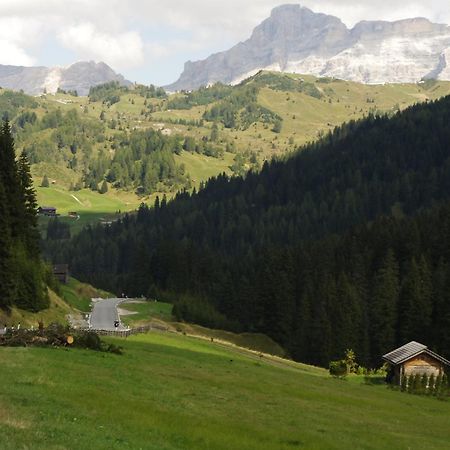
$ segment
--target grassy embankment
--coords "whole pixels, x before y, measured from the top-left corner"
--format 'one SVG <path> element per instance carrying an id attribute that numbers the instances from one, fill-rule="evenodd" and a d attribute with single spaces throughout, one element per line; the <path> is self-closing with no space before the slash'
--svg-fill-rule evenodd
<path id="1" fill-rule="evenodd" d="M 68 284 L 60 284 L 61 296 L 65 302 L 73 308 L 81 312 L 91 312 L 91 298 L 103 298 L 114 297 L 114 295 L 105 291 L 95 288 L 88 284 L 80 282 L 74 278 L 70 278 Z"/>
<path id="2" fill-rule="evenodd" d="M 176 322 L 172 314 L 173 305 L 168 303 L 149 301 L 138 301 L 140 302 L 122 303 L 119 308 L 132 313 L 129 315 L 121 315 L 121 319 L 123 323 L 133 328 L 150 324 L 158 324 L 163 326 L 171 331 L 182 333 L 186 335 L 214 341 L 223 345 L 241 348 L 276 356 L 282 357 L 286 356 L 286 352 L 282 347 L 269 337 L 260 333 L 235 333 L 223 330 L 205 328 L 199 325 L 187 323 Z"/>
<path id="3" fill-rule="evenodd" d="M 39 320 L 43 322 L 46 326 L 54 321 L 63 324 L 67 324 L 67 316 L 70 315 L 74 318 L 79 318 L 81 313 L 85 313 L 90 311 L 91 298 L 102 297 L 106 298 L 113 295 L 95 288 L 88 284 L 82 283 L 72 277 L 67 284 L 61 284 L 59 295 L 49 290 L 50 304 L 49 308 L 35 313 L 19 309 L 15 307 L 8 312 L 4 311 L 0 309 L 0 326 L 6 324 L 9 326 L 16 325 L 20 322 L 22 327 L 25 328 L 33 326 L 37 328 Z"/>
<path id="4" fill-rule="evenodd" d="M 27 328 L 33 326 L 37 329 L 39 321 L 43 321 L 45 325 L 47 325 L 52 322 L 67 323 L 66 315 L 70 314 L 77 315 L 78 312 L 67 303 L 59 296 L 53 292 L 49 290 L 50 301 L 50 305 L 48 309 L 35 313 L 14 307 L 8 312 L 4 311 L 0 308 L 0 326 L 7 325 L 8 327 L 15 326 L 20 322 L 23 328 Z"/>
<path id="5" fill-rule="evenodd" d="M 179 335 L 150 333 L 122 340 L 108 339 L 123 346 L 125 353 L 121 356 L 74 349 L 1 348 L 2 368 L 0 372 L 0 446 L 6 450 L 22 448 L 45 449 L 177 449 L 254 450 L 303 448 L 308 449 L 446 449 L 450 440 L 448 422 L 450 403 L 392 391 L 381 385 L 366 385 L 361 377 L 344 381 L 330 378 L 325 370 L 299 364 L 283 364 L 242 354 L 210 342 Z"/>

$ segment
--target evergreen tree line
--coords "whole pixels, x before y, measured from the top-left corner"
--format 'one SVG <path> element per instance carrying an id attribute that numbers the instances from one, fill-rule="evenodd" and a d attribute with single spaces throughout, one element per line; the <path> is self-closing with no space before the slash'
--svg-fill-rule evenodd
<path id="1" fill-rule="evenodd" d="M 165 136 L 159 131 L 148 130 L 144 131 L 135 131 L 131 134 L 121 133 L 114 141 L 114 153 L 113 157 L 101 150 L 96 158 L 91 161 L 84 178 L 87 187 L 96 190 L 101 181 L 106 180 L 118 188 L 133 188 L 140 194 L 150 194 L 158 189 L 163 190 L 174 187 L 179 189 L 190 186 L 190 179 L 182 165 L 177 165 L 174 156 L 183 150 L 184 137 L 178 136 Z"/>
<path id="2" fill-rule="evenodd" d="M 35 164 L 40 162 L 61 163 L 74 170 L 82 170 L 88 167 L 89 162 L 93 159 L 93 146 L 97 143 L 105 140 L 103 125 L 92 118 L 81 116 L 75 108 L 64 113 L 59 109 L 47 113 L 38 120 L 35 113 L 26 111 L 15 118 L 12 128 L 16 143 L 21 146 L 33 134 L 43 130 L 48 130 L 48 137 L 33 142 L 24 147 L 31 164 Z"/>
<path id="3" fill-rule="evenodd" d="M 27 158 L 24 153 L 16 160 L 13 140 L 9 124 L 5 122 L 2 127 L 0 133 L 0 308 L 7 309 L 13 306 L 36 311 L 47 307 L 49 302 L 46 287 L 47 271 L 40 258 L 39 241 L 39 233 L 37 227 L 37 205 Z"/>
<path id="4" fill-rule="evenodd" d="M 90 87 L 89 93 L 88 95 L 90 102 L 95 102 L 102 101 L 104 104 L 109 106 L 120 101 L 121 95 L 134 91 L 138 93 L 141 97 L 150 98 L 166 98 L 167 95 L 163 88 L 157 87 L 153 85 L 148 86 L 140 85 L 135 85 L 131 88 L 122 85 L 117 81 L 113 81 Z"/>
<path id="5" fill-rule="evenodd" d="M 227 128 L 240 128 L 244 130 L 249 128 L 252 123 L 259 121 L 264 123 L 281 124 L 282 118 L 272 111 L 258 104 L 258 97 L 260 86 L 253 84 L 244 84 L 233 89 L 226 97 L 216 103 L 208 110 L 203 114 L 203 118 L 208 121 L 215 122 L 220 122 Z"/>
<path id="6" fill-rule="evenodd" d="M 70 260 L 73 271 L 80 277 L 101 287 L 134 295 L 162 293 L 177 300 L 175 310 L 179 317 L 211 326 L 265 332 L 285 347 L 295 359 L 327 366 L 330 360 L 339 358 L 346 348 L 354 348 L 363 364 L 377 366 L 383 353 L 411 339 L 420 340 L 448 357 L 450 316 L 448 292 L 450 249 L 450 97 L 436 102 L 415 106 L 392 117 L 372 117 L 340 127 L 319 142 L 310 145 L 288 160 L 267 163 L 260 173 L 230 179 L 224 175 L 212 180 L 198 193 L 181 192 L 171 203 L 157 201 L 153 209 L 142 206 L 137 215 L 125 218 L 109 227 L 90 227 L 74 238 L 62 253 L 54 252 L 54 259 Z"/>
<path id="7" fill-rule="evenodd" d="M 261 71 L 252 77 L 244 81 L 243 84 L 252 83 L 262 87 L 269 87 L 273 90 L 287 92 L 300 92 L 312 97 L 319 99 L 323 98 L 323 93 L 319 90 L 313 82 L 309 82 L 302 79 L 293 78 L 290 74 L 285 74 L 273 73 Z M 315 83 L 320 83 L 322 79 L 317 79 Z M 333 92 L 327 91 L 331 93 Z"/>
<path id="8" fill-rule="evenodd" d="M 221 100 L 229 96 L 233 91 L 233 87 L 218 82 L 211 86 L 207 87 L 201 87 L 197 90 L 190 92 L 185 92 L 173 97 L 168 101 L 167 106 L 168 109 L 191 109 L 195 106 L 207 105 L 214 102 Z"/>
<path id="9" fill-rule="evenodd" d="M 118 188 L 134 189 L 141 194 L 149 194 L 158 189 L 163 190 L 190 188 L 190 180 L 183 167 L 176 164 L 174 154 L 179 154 L 183 149 L 211 156 L 220 157 L 223 153 L 222 147 L 207 139 L 201 140 L 179 136 L 166 136 L 155 130 L 124 132 L 117 132 L 107 143 L 102 124 L 89 117 L 82 117 L 74 108 L 64 113 L 57 109 L 46 114 L 38 121 L 34 112 L 25 112 L 16 118 L 13 128 L 18 142 L 22 142 L 34 132 L 47 129 L 52 130 L 48 138 L 28 144 L 24 149 L 31 163 L 48 162 L 57 162 L 66 163 L 68 168 L 80 173 L 81 186 L 94 190 L 101 189 L 102 183 L 106 180 Z M 94 147 L 97 142 L 105 144 L 96 154 Z M 112 157 L 108 147 L 115 151 Z"/>

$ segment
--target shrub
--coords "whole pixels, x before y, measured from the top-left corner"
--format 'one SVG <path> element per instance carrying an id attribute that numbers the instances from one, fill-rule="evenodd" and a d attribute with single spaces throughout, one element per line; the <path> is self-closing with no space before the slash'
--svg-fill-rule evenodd
<path id="1" fill-rule="evenodd" d="M 41 187 L 43 187 L 48 188 L 49 186 L 49 181 L 47 175 L 44 175 L 44 176 L 41 183 Z"/>
<path id="2" fill-rule="evenodd" d="M 336 361 L 331 361 L 329 365 L 329 369 L 330 375 L 334 376 L 335 377 L 345 377 L 348 373 L 347 365 L 345 361 L 343 360 L 340 360 Z"/>
<path id="3" fill-rule="evenodd" d="M 90 349 L 98 351 L 102 351 L 102 342 L 100 338 L 96 333 L 92 332 L 80 332 L 74 336 L 74 346 L 77 347 Z"/>

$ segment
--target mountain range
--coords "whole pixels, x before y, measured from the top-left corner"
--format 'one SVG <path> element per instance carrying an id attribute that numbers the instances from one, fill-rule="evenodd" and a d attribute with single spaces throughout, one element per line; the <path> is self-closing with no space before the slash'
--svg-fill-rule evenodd
<path id="1" fill-rule="evenodd" d="M 270 17 L 255 28 L 250 38 L 226 51 L 214 54 L 204 60 L 186 63 L 182 74 L 176 82 L 166 87 L 169 91 L 190 90 L 217 82 L 236 84 L 263 69 L 268 70 L 331 77 L 372 84 L 414 82 L 429 78 L 450 80 L 450 26 L 433 23 L 424 18 L 407 19 L 393 22 L 381 21 L 362 21 L 350 29 L 337 17 L 315 12 L 299 5 L 281 5 L 272 10 Z"/>
<path id="2" fill-rule="evenodd" d="M 78 62 L 66 67 L 26 67 L 20 66 L 0 65 L 0 86 L 14 90 L 23 90 L 26 94 L 37 95 L 45 92 L 54 93 L 59 89 L 67 91 L 76 91 L 80 95 L 88 95 L 90 87 L 112 81 L 117 81 L 123 85 L 132 85 L 121 75 L 116 73 L 113 69 L 103 62 L 98 63 L 92 61 L 88 62 Z"/>

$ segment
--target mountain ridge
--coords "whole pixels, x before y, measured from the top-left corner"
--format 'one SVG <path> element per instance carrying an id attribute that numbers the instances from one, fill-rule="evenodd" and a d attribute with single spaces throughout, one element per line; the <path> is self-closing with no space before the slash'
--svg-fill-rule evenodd
<path id="1" fill-rule="evenodd" d="M 189 90 L 219 82 L 235 84 L 263 69 L 283 72 L 300 73 L 339 78 L 371 84 L 415 82 L 425 78 L 450 79 L 450 26 L 433 23 L 425 18 L 404 19 L 392 22 L 382 21 L 361 21 L 350 29 L 337 17 L 313 11 L 297 4 L 274 7 L 270 16 L 254 29 L 249 39 L 236 45 L 229 50 L 213 54 L 204 60 L 186 62 L 183 72 L 175 83 L 165 86 L 170 91 Z"/>
<path id="2" fill-rule="evenodd" d="M 32 95 L 38 95 L 45 92 L 50 93 L 55 93 L 59 89 L 70 91 L 76 91 L 80 95 L 88 95 L 90 87 L 110 81 L 117 81 L 122 85 L 128 86 L 132 84 L 121 75 L 117 73 L 104 62 L 84 61 L 78 61 L 66 67 L 53 67 L 37 66 L 31 67 L 7 65 L 0 65 L 0 86 L 14 90 L 22 90 L 26 93 Z"/>

